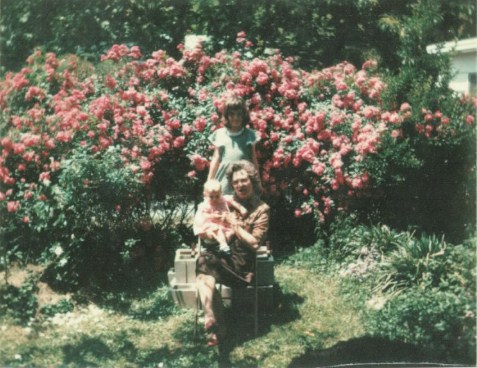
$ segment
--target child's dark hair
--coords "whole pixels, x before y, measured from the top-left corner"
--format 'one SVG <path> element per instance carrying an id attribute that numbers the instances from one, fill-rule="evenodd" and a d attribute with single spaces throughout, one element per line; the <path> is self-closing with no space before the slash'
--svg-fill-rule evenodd
<path id="1" fill-rule="evenodd" d="M 235 96 L 230 96 L 225 102 L 223 112 L 223 117 L 226 127 L 229 124 L 228 117 L 231 111 L 242 111 L 242 121 L 243 125 L 244 125 L 250 122 L 250 118 L 248 109 L 245 104 L 245 102 L 242 98 Z"/>

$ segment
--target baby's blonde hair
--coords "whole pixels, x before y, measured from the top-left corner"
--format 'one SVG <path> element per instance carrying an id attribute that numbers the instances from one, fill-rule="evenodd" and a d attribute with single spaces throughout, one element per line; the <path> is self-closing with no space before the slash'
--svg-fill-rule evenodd
<path id="1" fill-rule="evenodd" d="M 207 193 L 214 192 L 221 192 L 222 188 L 221 184 L 218 180 L 214 179 L 209 179 L 211 180 L 206 181 L 204 185 L 204 192 L 209 192 Z"/>

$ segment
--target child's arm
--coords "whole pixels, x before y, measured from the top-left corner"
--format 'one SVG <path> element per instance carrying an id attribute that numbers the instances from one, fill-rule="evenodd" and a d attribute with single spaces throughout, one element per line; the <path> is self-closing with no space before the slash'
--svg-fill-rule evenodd
<path id="1" fill-rule="evenodd" d="M 216 147 L 213 154 L 210 165 L 209 172 L 207 180 L 214 179 L 217 172 L 218 168 L 220 164 L 220 155 L 218 147 Z"/>
<path id="2" fill-rule="evenodd" d="M 232 207 L 236 210 L 242 215 L 240 216 L 244 216 L 248 213 L 247 212 L 246 208 L 239 203 L 234 200 L 232 196 L 228 195 L 224 195 L 224 199 L 226 200 L 228 206 Z"/>

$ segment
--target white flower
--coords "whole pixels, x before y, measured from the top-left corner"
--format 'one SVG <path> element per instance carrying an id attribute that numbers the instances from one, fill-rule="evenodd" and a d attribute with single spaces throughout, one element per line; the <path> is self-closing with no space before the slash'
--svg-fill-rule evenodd
<path id="1" fill-rule="evenodd" d="M 378 310 L 382 309 L 385 305 L 386 304 L 386 300 L 384 297 L 380 296 L 373 296 L 371 299 L 366 302 L 367 307 L 370 309 L 374 310 Z"/>
<path id="2" fill-rule="evenodd" d="M 14 358 L 17 360 L 21 360 L 22 358 L 23 357 L 19 354 L 15 354 Z"/>
<path id="3" fill-rule="evenodd" d="M 55 255 L 60 256 L 64 252 L 61 246 L 56 246 L 54 250 Z"/>
<path id="4" fill-rule="evenodd" d="M 467 311 L 465 314 L 465 318 L 472 318 L 474 317 L 474 313 L 471 311 Z"/>

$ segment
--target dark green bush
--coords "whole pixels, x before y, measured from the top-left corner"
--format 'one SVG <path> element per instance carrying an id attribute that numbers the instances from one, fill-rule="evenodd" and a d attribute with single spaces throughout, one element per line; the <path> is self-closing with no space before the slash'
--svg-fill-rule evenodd
<path id="1" fill-rule="evenodd" d="M 35 317 L 38 307 L 38 301 L 36 295 L 38 289 L 35 282 L 31 279 L 29 279 L 19 287 L 8 284 L 0 286 L 0 312 L 12 318 L 16 322 L 20 324 L 25 325 Z"/>
<path id="2" fill-rule="evenodd" d="M 383 65 L 393 69 L 401 67 L 400 44 L 407 39 L 418 40 L 429 42 L 446 41 L 454 37 L 466 38 L 475 35 L 475 4 L 469 0 L 449 2 L 445 0 L 393 2 L 384 0 L 368 1 L 299 0 L 261 1 L 252 0 L 232 1 L 172 0 L 109 0 L 105 2 L 90 0 L 3 0 L 0 4 L 0 22 L 4 26 L 0 47 L 2 54 L 0 69 L 16 69 L 36 46 L 42 45 L 57 53 L 80 53 L 94 59 L 112 45 L 122 43 L 138 45 L 147 53 L 162 47 L 172 56 L 188 32 L 213 36 L 213 42 L 216 49 L 228 48 L 234 45 L 236 33 L 245 30 L 260 47 L 279 48 L 287 55 L 297 56 L 301 65 L 313 68 L 327 66 L 345 60 L 359 64 L 371 56 L 379 56 Z M 425 10 L 421 15 L 415 9 L 419 7 Z"/>
<path id="3" fill-rule="evenodd" d="M 323 249 L 323 243 L 299 254 L 309 261 L 314 255 L 316 266 L 326 264 L 322 258 L 329 259 L 327 266 L 328 271 L 336 270 L 343 278 L 342 293 L 363 295 L 363 314 L 370 327 L 371 333 L 393 340 L 403 341 L 423 348 L 427 357 L 436 362 L 475 364 L 476 301 L 475 296 L 477 271 L 476 267 L 475 238 L 470 239 L 456 246 L 433 235 L 418 235 L 410 232 L 399 232 L 384 226 L 365 226 L 357 222 L 357 217 L 350 217 L 337 221 L 330 227 L 329 242 Z"/>
<path id="4" fill-rule="evenodd" d="M 417 238 L 408 237 L 408 240 L 386 255 L 378 267 L 379 281 L 374 290 L 388 299 L 383 308 L 371 313 L 371 324 L 375 333 L 393 339 L 399 339 L 425 347 L 433 358 L 447 362 L 468 364 L 475 363 L 475 334 L 476 308 L 475 292 L 476 288 L 476 267 L 475 238 L 460 245 L 449 244 L 433 236 Z"/>
<path id="5" fill-rule="evenodd" d="M 149 192 L 140 185 L 140 177 L 132 175 L 120 158 L 118 149 L 112 147 L 102 154 L 92 154 L 82 149 L 78 149 L 67 162 L 58 179 L 58 183 L 48 188 L 53 196 L 53 202 L 35 204 L 36 215 L 45 219 L 45 223 L 35 224 L 45 233 L 42 238 L 52 245 L 43 254 L 42 259 L 49 265 L 44 278 L 56 286 L 79 286 L 94 280 L 101 283 L 116 284 L 118 276 L 125 277 L 138 261 L 145 259 L 151 267 L 155 256 L 170 259 L 170 254 L 155 254 L 159 245 L 170 242 L 170 248 L 162 251 L 171 253 L 181 239 L 180 229 L 185 220 L 179 216 L 187 205 L 182 200 L 171 196 L 159 202 L 154 200 L 153 194 Z"/>
<path id="6" fill-rule="evenodd" d="M 422 289 L 414 286 L 413 288 L 399 295 L 387 303 L 383 309 L 374 313 L 370 326 L 376 335 L 384 336 L 392 340 L 394 339 L 418 345 L 425 348 L 428 358 L 435 362 L 440 362 L 466 364 L 476 364 L 475 325 L 475 296 L 469 297 L 437 289 Z"/>
<path id="7" fill-rule="evenodd" d="M 471 293 L 475 288 L 475 269 L 476 265 L 475 246 L 472 241 L 467 241 L 460 245 L 455 246 L 433 236 L 423 236 L 416 238 L 409 234 L 404 241 L 394 250 L 384 255 L 379 267 L 385 291 L 390 290 L 395 291 L 401 289 L 416 287 L 429 290 L 435 288 L 460 294 L 464 292 Z"/>
<path id="8" fill-rule="evenodd" d="M 54 304 L 50 304 L 46 305 L 41 308 L 40 309 L 40 313 L 48 318 L 57 314 L 62 314 L 67 313 L 73 311 L 74 307 L 74 306 L 70 300 L 66 299 L 61 299 L 61 300 Z"/>

